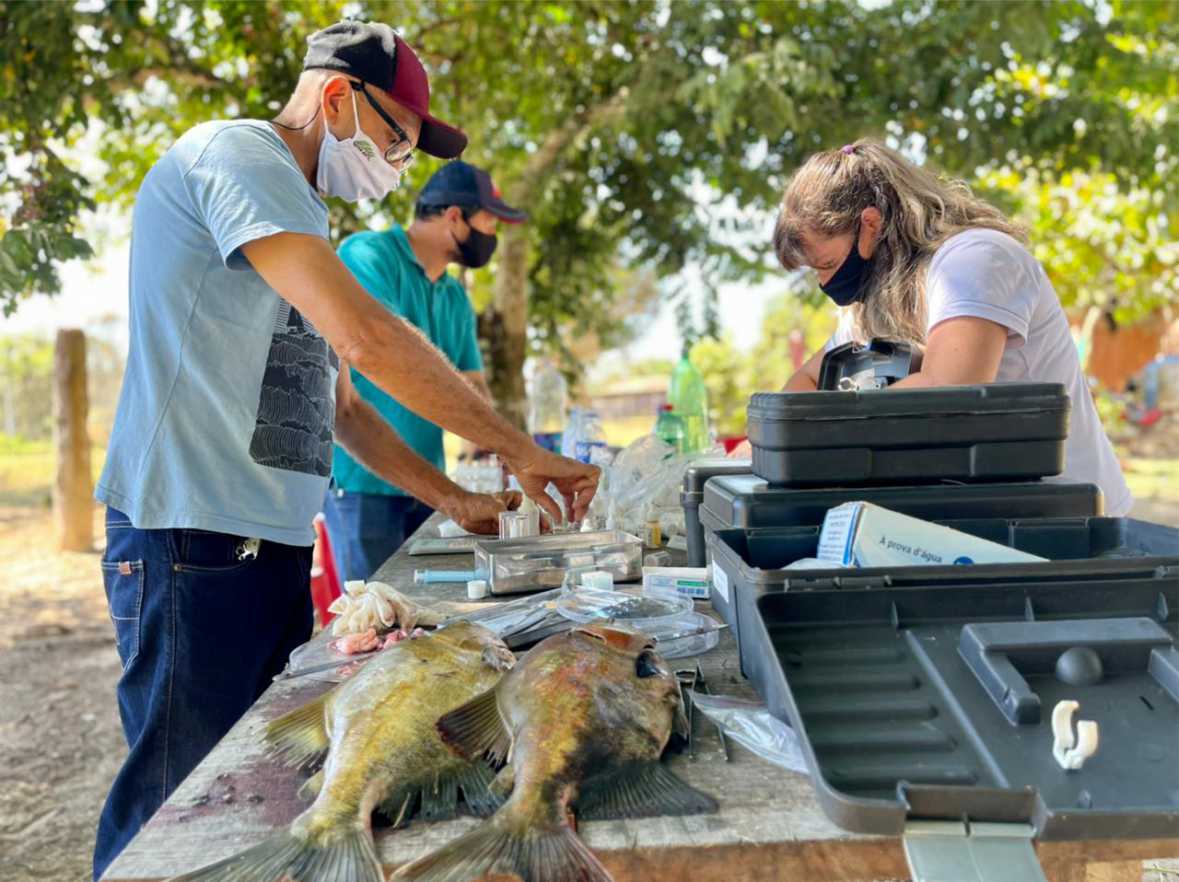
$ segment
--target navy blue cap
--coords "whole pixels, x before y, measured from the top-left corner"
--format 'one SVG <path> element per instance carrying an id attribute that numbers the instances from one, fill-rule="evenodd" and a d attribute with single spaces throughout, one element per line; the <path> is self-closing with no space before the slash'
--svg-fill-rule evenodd
<path id="1" fill-rule="evenodd" d="M 509 206 L 502 200 L 500 191 L 493 183 L 487 172 L 465 162 L 453 161 L 440 168 L 427 182 L 418 197 L 418 204 L 422 206 L 455 206 L 486 210 L 504 222 L 516 224 L 527 220 L 528 216 L 526 212 Z"/>

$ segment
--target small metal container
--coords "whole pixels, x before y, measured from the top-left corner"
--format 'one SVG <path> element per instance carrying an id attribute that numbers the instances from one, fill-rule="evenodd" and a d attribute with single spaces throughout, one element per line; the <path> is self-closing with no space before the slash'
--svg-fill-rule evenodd
<path id="1" fill-rule="evenodd" d="M 499 537 L 502 540 L 524 538 L 540 535 L 539 511 L 509 511 L 501 512 L 499 516 Z"/>

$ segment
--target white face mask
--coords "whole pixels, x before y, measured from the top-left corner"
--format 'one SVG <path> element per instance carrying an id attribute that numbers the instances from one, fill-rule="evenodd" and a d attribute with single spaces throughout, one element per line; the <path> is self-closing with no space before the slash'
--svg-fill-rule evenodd
<path id="1" fill-rule="evenodd" d="M 320 194 L 334 196 L 353 202 L 363 199 L 381 199 L 399 186 L 401 173 L 388 163 L 373 141 L 360 127 L 355 91 L 352 91 L 352 100 L 356 130 L 352 137 L 341 140 L 336 138 L 328 128 L 326 118 L 324 124 L 325 130 L 319 153 L 317 177 L 317 188 Z"/>

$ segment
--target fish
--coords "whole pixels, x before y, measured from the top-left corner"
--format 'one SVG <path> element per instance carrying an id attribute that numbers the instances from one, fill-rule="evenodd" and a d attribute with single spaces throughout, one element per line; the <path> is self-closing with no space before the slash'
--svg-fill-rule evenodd
<path id="1" fill-rule="evenodd" d="M 373 657 L 352 678 L 270 724 L 265 735 L 270 755 L 291 768 L 314 772 L 300 792 L 315 801 L 285 829 L 252 848 L 191 873 L 175 877 L 170 882 L 268 882 L 289 879 L 299 882 L 384 882 L 384 873 L 375 850 L 371 825 L 373 811 L 379 808 L 399 828 L 416 815 L 430 821 L 454 818 L 460 792 L 470 813 L 486 818 L 504 801 L 490 789 L 495 774 L 484 761 L 463 758 L 445 745 L 436 727 L 437 718 L 491 688 L 516 661 L 512 653 L 488 628 L 460 621 L 430 634 L 398 642 Z"/>
<path id="2" fill-rule="evenodd" d="M 550 637 L 537 644 L 492 689 L 438 719 L 442 739 L 466 759 L 489 758 L 493 763 L 507 760 L 491 788 L 508 799 L 483 825 L 434 852 L 399 868 L 392 878 L 401 882 L 460 882 L 500 874 L 513 875 L 527 882 L 612 882 L 609 873 L 576 834 L 575 821 L 715 812 L 717 803 L 679 778 L 659 761 L 674 732 L 687 734 L 678 683 L 649 636 L 615 627 L 589 625 Z"/>

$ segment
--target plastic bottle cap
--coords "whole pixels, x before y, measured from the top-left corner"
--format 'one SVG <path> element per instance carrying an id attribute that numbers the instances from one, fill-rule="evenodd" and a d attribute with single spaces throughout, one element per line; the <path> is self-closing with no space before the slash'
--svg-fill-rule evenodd
<path id="1" fill-rule="evenodd" d="M 467 582 L 467 595 L 469 600 L 479 600 L 485 598 L 488 593 L 488 583 L 484 580 L 472 580 Z"/>

